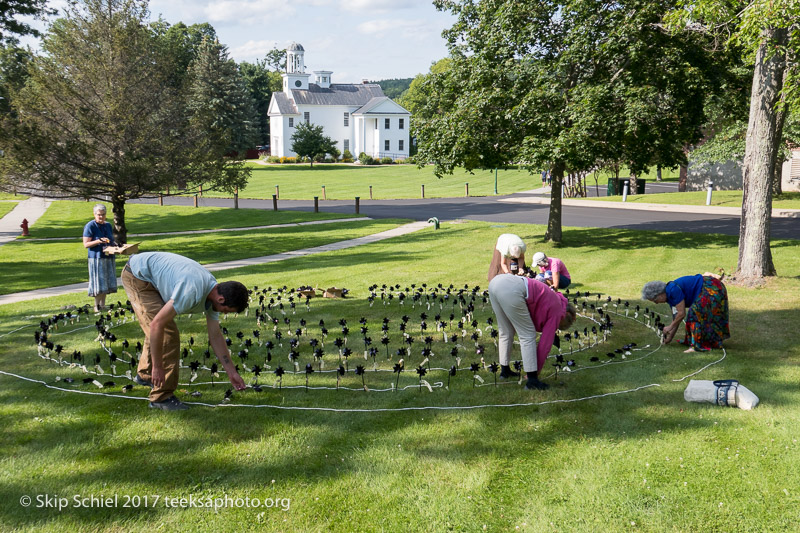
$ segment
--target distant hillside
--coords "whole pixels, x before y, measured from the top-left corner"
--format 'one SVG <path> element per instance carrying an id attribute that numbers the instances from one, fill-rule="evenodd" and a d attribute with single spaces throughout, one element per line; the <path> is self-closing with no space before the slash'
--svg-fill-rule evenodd
<path id="1" fill-rule="evenodd" d="M 375 81 L 371 81 L 368 83 L 375 83 L 380 85 L 385 95 L 391 99 L 395 99 L 401 95 L 406 89 L 408 89 L 413 78 L 406 78 L 402 79 L 394 79 Z"/>

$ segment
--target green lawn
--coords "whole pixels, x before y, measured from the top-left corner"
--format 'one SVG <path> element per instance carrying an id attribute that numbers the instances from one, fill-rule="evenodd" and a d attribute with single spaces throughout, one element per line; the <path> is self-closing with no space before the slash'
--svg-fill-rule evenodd
<path id="1" fill-rule="evenodd" d="M 316 164 L 311 168 L 307 165 L 264 165 L 250 161 L 249 166 L 254 170 L 246 188 L 240 191 L 240 198 L 272 198 L 278 185 L 280 199 L 311 199 L 315 196 L 323 198 L 322 188 L 324 184 L 326 199 L 352 199 L 357 196 L 363 199 L 370 199 L 370 184 L 374 199 L 400 198 L 420 198 L 424 184 L 426 198 L 445 197 L 463 197 L 465 193 L 465 183 L 469 183 L 469 195 L 474 196 L 489 196 L 494 194 L 495 176 L 494 171 L 476 171 L 473 175 L 461 170 L 440 179 L 434 175 L 432 165 L 421 169 L 413 165 L 360 166 L 337 164 Z M 537 174 L 530 174 L 526 171 L 513 169 L 497 171 L 498 194 L 509 194 L 541 187 L 541 177 Z M 225 193 L 217 196 L 230 196 Z"/>
<path id="2" fill-rule="evenodd" d="M 718 359 L 722 354 L 687 355 L 676 345 L 666 346 L 642 360 L 593 368 L 586 352 L 573 356 L 586 371 L 562 374 L 547 392 L 526 392 L 514 385 L 472 388 L 471 372 L 459 370 L 449 390 L 390 392 L 304 391 L 304 376 L 286 376 L 285 384 L 302 388 L 235 393 L 232 402 L 295 406 L 377 408 L 566 400 L 659 384 L 636 392 L 577 402 L 469 410 L 342 413 L 269 409 L 195 407 L 185 413 L 152 413 L 143 402 L 66 393 L 0 375 L 0 411 L 5 425 L 0 437 L 0 517 L 5 529 L 28 531 L 256 530 L 261 531 L 655 531 L 791 531 L 799 529 L 798 418 L 800 351 L 795 333 L 800 276 L 800 242 L 773 241 L 774 260 L 780 276 L 759 290 L 729 286 L 733 338 L 727 344 L 728 358 L 698 375 L 702 379 L 736 378 L 762 398 L 755 412 L 686 403 L 681 396 L 688 381 L 672 382 Z M 312 300 L 311 311 L 285 309 L 292 328 L 307 317 L 309 332 L 302 337 L 300 367 L 312 361 L 307 337 L 318 334 L 320 317 L 331 331 L 325 343 L 327 368 L 337 365 L 332 338 L 340 335 L 337 317 L 348 320 L 350 345 L 360 354 L 359 317 L 366 317 L 372 339 L 379 339 L 381 317 L 389 317 L 394 340 L 400 315 L 410 315 L 410 333 L 416 340 L 411 365 L 420 361 L 420 314 L 445 312 L 377 303 L 369 308 L 367 288 L 373 284 L 481 286 L 498 232 L 516 232 L 526 239 L 531 250 L 540 249 L 565 260 L 579 289 L 622 297 L 634 305 L 643 282 L 736 265 L 736 237 L 597 229 L 564 229 L 565 245 L 557 249 L 541 244 L 542 226 L 455 223 L 363 247 L 217 274 L 220 279 L 240 279 L 251 287 L 342 286 L 352 289 L 346 300 Z M 0 307 L 0 369 L 53 383 L 56 376 L 75 376 L 76 383 L 64 387 L 92 392 L 98 388 L 80 383 L 84 375 L 37 358 L 32 326 L 64 305 L 88 302 L 81 294 Z M 176 509 L 163 506 L 163 497 L 224 498 L 292 499 L 288 509 Z M 36 494 L 67 496 L 119 496 L 119 508 L 36 508 Z M 107 372 L 109 358 L 93 343 L 94 328 L 72 332 L 64 326 L 50 337 L 91 360 L 98 353 Z M 628 342 L 653 343 L 653 337 L 636 322 L 615 316 L 610 348 Z M 190 335 L 203 347 L 202 319 L 179 320 L 185 346 Z M 121 508 L 126 496 L 159 495 L 156 508 Z M 252 314 L 226 319 L 230 333 L 255 329 Z M 227 386 L 198 386 L 205 401 L 217 404 Z M 438 340 L 431 366 L 450 366 L 452 357 Z M 362 381 L 351 370 L 364 359 L 353 355 L 343 385 L 358 388 Z M 288 367 L 286 333 L 270 364 Z M 120 339 L 142 340 L 135 323 L 119 326 Z M 373 388 L 384 381 L 369 363 L 364 383 Z M 332 375 L 313 373 L 309 384 L 336 383 Z M 409 365 L 400 380 L 401 387 L 419 382 Z M 466 339 L 462 367 L 478 358 Z M 483 326 L 490 312 L 478 302 L 474 316 Z M 259 348 L 243 364 L 263 363 L 265 349 Z M 435 371 L 424 379 L 446 382 L 446 372 Z M 275 375 L 265 370 L 258 381 L 271 386 Z M 487 364 L 495 358 L 492 344 L 485 338 Z M 27 494 L 35 503 L 26 509 L 18 503 Z M 272 339 L 271 327 L 264 325 L 262 337 Z M 223 247 L 217 260 L 231 258 Z M 479 372 L 491 384 L 491 372 Z M 129 395 L 143 395 L 139 386 Z"/>
<path id="3" fill-rule="evenodd" d="M 24 195 L 4 192 L 0 192 L 0 200 L 8 200 L 21 201 L 27 199 L 28 197 Z"/>
<path id="4" fill-rule="evenodd" d="M 0 219 L 15 208 L 18 202 L 19 201 L 13 201 L 5 200 L 0 202 Z"/>
<path id="5" fill-rule="evenodd" d="M 380 232 L 392 228 L 405 221 L 386 219 L 378 221 L 369 220 L 297 227 L 171 236 L 167 235 L 141 238 L 140 251 L 167 251 L 186 255 L 202 263 L 262 256 L 331 243 Z M 88 280 L 87 253 L 77 236 L 75 241 L 19 240 L 4 245 L 0 257 L 0 294 L 6 294 L 38 288 L 64 285 Z M 126 260 L 120 257 L 117 261 L 117 272 L 121 272 Z"/>
<path id="6" fill-rule="evenodd" d="M 679 205 L 706 205 L 707 191 L 693 191 L 681 193 L 668 193 L 637 195 L 628 195 L 627 202 L 634 203 L 649 203 Z M 735 191 L 713 191 L 711 206 L 736 207 L 740 208 L 742 204 L 742 190 Z M 773 209 L 800 209 L 800 192 L 787 192 L 773 199 Z M 622 202 L 622 195 L 618 196 L 579 198 L 590 201 L 601 201 Z"/>
<path id="7" fill-rule="evenodd" d="M 180 231 L 212 229 L 221 229 L 305 222 L 316 220 L 330 220 L 355 216 L 330 213 L 315 213 L 291 211 L 276 211 L 256 209 L 238 209 L 210 207 L 201 207 L 161 206 L 130 203 L 126 205 L 126 224 L 129 234 L 146 233 L 170 233 Z M 74 201 L 59 201 L 53 203 L 46 212 L 31 228 L 31 236 L 37 238 L 74 237 L 79 241 L 85 224 L 91 220 L 93 203 Z M 107 205 L 111 222 L 111 206 Z"/>

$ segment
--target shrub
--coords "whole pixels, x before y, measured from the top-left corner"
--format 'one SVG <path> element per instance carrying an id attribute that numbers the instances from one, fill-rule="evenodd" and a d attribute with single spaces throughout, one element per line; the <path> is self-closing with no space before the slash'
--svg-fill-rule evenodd
<path id="1" fill-rule="evenodd" d="M 342 154 L 342 158 L 345 159 L 350 159 L 351 163 L 353 159 L 353 154 L 348 150 L 344 150 L 344 151 Z"/>
<path id="2" fill-rule="evenodd" d="M 270 153 L 267 151 L 259 151 L 258 154 L 258 158 L 261 159 L 267 159 L 269 156 L 270 158 Z"/>
<path id="3" fill-rule="evenodd" d="M 280 163 L 283 164 L 292 164 L 297 163 L 297 158 L 293 157 L 281 157 L 280 159 Z"/>
<path id="4" fill-rule="evenodd" d="M 359 162 L 363 165 L 373 165 L 375 164 L 375 160 L 364 152 L 359 153 Z"/>
<path id="5" fill-rule="evenodd" d="M 281 160 L 281 158 L 277 156 L 271 156 L 271 155 L 266 158 L 266 162 L 269 163 L 279 163 Z"/>
<path id="6" fill-rule="evenodd" d="M 355 161 L 351 158 L 353 157 L 343 157 L 341 161 L 343 162 L 341 163 L 352 163 Z"/>
<path id="7" fill-rule="evenodd" d="M 393 162 L 392 158 L 387 156 L 388 157 L 385 157 L 381 158 L 380 163 L 383 164 L 392 164 Z"/>
<path id="8" fill-rule="evenodd" d="M 316 154 L 313 159 L 314 162 L 319 163 L 325 161 L 325 155 L 323 154 Z"/>

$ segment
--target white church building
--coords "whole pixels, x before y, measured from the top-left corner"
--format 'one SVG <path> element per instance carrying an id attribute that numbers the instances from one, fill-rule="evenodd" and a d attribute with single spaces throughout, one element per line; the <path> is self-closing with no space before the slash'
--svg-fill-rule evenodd
<path id="1" fill-rule="evenodd" d="M 385 96 L 380 86 L 376 84 L 332 84 L 332 71 L 313 71 L 314 79 L 311 83 L 311 74 L 305 72 L 304 49 L 301 44 L 293 43 L 287 49 L 286 73 L 282 73 L 283 90 L 272 94 L 268 112 L 271 138 L 270 155 L 281 157 L 294 157 L 291 138 L 300 121 L 322 126 L 325 135 L 337 141 L 336 147 L 342 152 L 349 150 L 355 159 L 362 151 L 375 158 L 389 157 L 395 160 L 408 158 L 409 152 L 409 137 L 410 115 L 408 111 Z"/>

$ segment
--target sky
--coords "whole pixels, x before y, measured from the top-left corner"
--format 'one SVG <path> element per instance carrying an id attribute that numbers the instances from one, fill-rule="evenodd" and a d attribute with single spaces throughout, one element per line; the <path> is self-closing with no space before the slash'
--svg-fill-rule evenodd
<path id="1" fill-rule="evenodd" d="M 412 77 L 427 72 L 432 64 L 447 55 L 446 43 L 441 36 L 442 31 L 453 24 L 454 19 L 450 14 L 437 11 L 430 0 L 150 0 L 151 21 L 161 17 L 170 24 L 181 22 L 187 25 L 208 22 L 214 27 L 221 43 L 228 47 L 230 56 L 238 62 L 262 60 L 271 48 L 285 49 L 293 40 L 304 47 L 306 71 L 333 70 L 333 83 L 359 83 L 364 79 L 375 80 Z M 65 4 L 64 0 L 51 0 L 48 5 L 58 10 Z M 36 39 L 26 38 L 21 41 L 37 49 Z M 35 26 L 41 29 L 44 24 L 36 22 Z"/>

